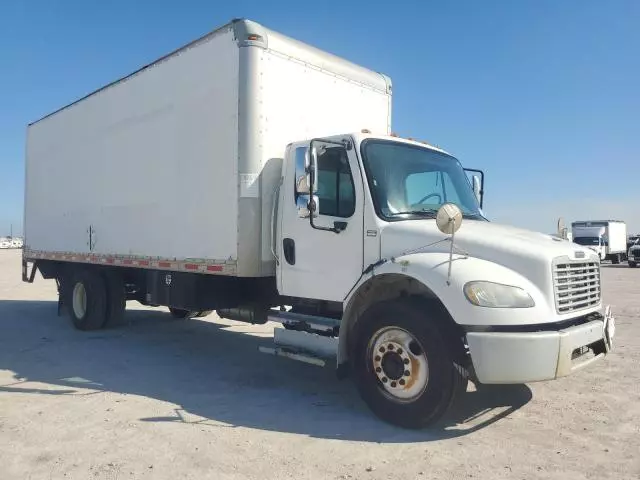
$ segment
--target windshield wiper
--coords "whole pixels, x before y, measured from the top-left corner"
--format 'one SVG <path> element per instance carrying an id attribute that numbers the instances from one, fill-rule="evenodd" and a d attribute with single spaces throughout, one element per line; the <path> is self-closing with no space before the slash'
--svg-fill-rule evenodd
<path id="1" fill-rule="evenodd" d="M 411 210 L 396 212 L 391 212 L 389 216 L 392 216 L 408 214 L 423 216 L 425 216 L 431 218 L 435 218 L 437 211 L 436 209 L 422 209 L 420 210 Z"/>

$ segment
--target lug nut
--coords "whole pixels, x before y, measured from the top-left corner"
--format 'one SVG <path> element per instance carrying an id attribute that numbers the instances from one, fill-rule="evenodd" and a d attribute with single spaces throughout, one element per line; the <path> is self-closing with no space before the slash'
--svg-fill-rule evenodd
<path id="1" fill-rule="evenodd" d="M 400 379 L 399 382 L 400 385 L 403 386 L 404 386 L 406 382 L 405 381 L 404 379 Z"/>
<path id="2" fill-rule="evenodd" d="M 395 388 L 397 385 L 395 381 L 394 381 L 390 383 L 391 387 Z"/>
<path id="3" fill-rule="evenodd" d="M 411 375 L 410 371 L 406 370 L 404 372 L 404 376 L 408 376 L 407 377 Z"/>
<path id="4" fill-rule="evenodd" d="M 375 369 L 376 373 L 381 373 L 382 370 L 381 367 L 378 367 Z"/>
<path id="5" fill-rule="evenodd" d="M 385 348 L 384 347 L 380 347 L 379 350 L 380 353 L 384 353 L 385 352 Z"/>
<path id="6" fill-rule="evenodd" d="M 387 350 L 393 350 L 394 348 L 393 344 L 389 344 L 387 348 L 389 349 Z"/>
<path id="7" fill-rule="evenodd" d="M 376 356 L 375 357 L 375 361 L 377 362 L 381 361 L 381 357 L 378 355 Z"/>
<path id="8" fill-rule="evenodd" d="M 387 377 L 383 377 L 382 380 L 383 383 L 387 383 L 388 380 Z"/>
<path id="9" fill-rule="evenodd" d="M 401 355 L 402 355 L 403 351 L 400 347 L 397 351 L 398 354 Z"/>
<path id="10" fill-rule="evenodd" d="M 405 358 L 403 362 L 404 362 L 405 365 L 407 365 L 411 362 L 410 361 L 408 358 Z"/>

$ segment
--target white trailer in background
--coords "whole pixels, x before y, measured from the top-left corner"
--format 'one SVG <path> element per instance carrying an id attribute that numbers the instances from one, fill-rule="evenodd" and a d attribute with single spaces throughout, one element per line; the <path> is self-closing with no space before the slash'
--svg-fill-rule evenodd
<path id="1" fill-rule="evenodd" d="M 319 364 L 333 357 L 339 376 L 352 375 L 365 402 L 381 419 L 407 427 L 423 427 L 440 418 L 471 380 L 479 384 L 514 383 L 549 380 L 568 375 L 609 353 L 615 320 L 602 301 L 598 258 L 591 250 L 544 234 L 489 222 L 482 213 L 483 172 L 469 180 L 458 159 L 432 145 L 391 136 L 391 79 L 245 20 L 236 20 L 153 63 L 30 125 L 27 132 L 23 280 L 33 282 L 36 271 L 59 284 L 59 300 L 77 329 L 92 330 L 117 323 L 124 316 L 126 300 L 168 307 L 175 317 L 200 317 L 216 310 L 221 317 L 252 323 L 279 322 L 270 353 Z"/>
<path id="2" fill-rule="evenodd" d="M 588 220 L 586 221 L 576 221 L 572 222 L 572 226 L 573 242 L 587 247 L 593 250 L 597 253 L 601 260 L 609 260 L 616 265 L 627 258 L 627 227 L 625 221 L 613 220 Z"/>

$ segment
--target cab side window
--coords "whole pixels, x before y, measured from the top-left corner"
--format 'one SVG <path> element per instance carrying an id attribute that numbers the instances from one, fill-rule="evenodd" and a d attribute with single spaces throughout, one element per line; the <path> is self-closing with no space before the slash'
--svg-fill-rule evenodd
<path id="1" fill-rule="evenodd" d="M 355 188 L 346 150 L 342 147 L 333 147 L 327 149 L 322 153 L 318 155 L 318 179 L 317 183 L 318 187 L 316 195 L 318 196 L 319 204 L 319 214 L 329 216 L 345 218 L 351 217 L 355 211 Z"/>

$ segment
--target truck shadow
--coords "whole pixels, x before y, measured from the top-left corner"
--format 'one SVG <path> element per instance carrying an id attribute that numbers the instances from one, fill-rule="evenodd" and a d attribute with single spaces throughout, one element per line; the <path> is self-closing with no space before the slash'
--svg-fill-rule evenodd
<path id="1" fill-rule="evenodd" d="M 262 354 L 257 351 L 258 345 L 269 345 L 270 338 L 249 334 L 266 328 L 240 324 L 233 327 L 213 322 L 215 315 L 203 320 L 175 320 L 163 310 L 127 310 L 127 325 L 95 332 L 75 331 L 66 316 L 56 316 L 57 303 L 49 301 L 0 301 L 0 368 L 14 372 L 15 381 L 0 387 L 0 394 L 25 393 L 37 395 L 94 395 L 106 391 L 142 396 L 175 404 L 159 416 L 149 416 L 130 420 L 145 422 L 170 422 L 216 428 L 244 427 L 300 434 L 321 438 L 394 443 L 427 441 L 458 437 L 486 427 L 517 410 L 532 399 L 531 389 L 524 385 L 468 391 L 440 424 L 423 431 L 407 431 L 385 424 L 372 415 L 360 399 L 351 382 L 336 379 L 333 367 L 321 368 Z"/>

